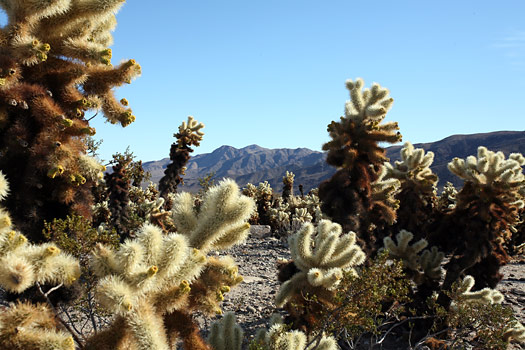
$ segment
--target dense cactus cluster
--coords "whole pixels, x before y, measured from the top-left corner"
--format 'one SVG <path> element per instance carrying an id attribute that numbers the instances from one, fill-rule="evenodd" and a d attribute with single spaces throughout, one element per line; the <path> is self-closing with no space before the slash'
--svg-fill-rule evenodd
<path id="1" fill-rule="evenodd" d="M 356 232 L 366 242 L 368 251 L 372 249 L 376 241 L 374 236 L 361 234 L 360 231 L 368 231 L 372 223 L 393 222 L 395 218 L 394 210 L 374 210 L 375 206 L 386 209 L 390 206 L 373 198 L 372 184 L 378 179 L 380 170 L 383 164 L 387 160 L 384 148 L 380 147 L 379 143 L 394 143 L 401 140 L 401 135 L 398 131 L 398 125 L 394 122 L 382 123 L 393 103 L 393 99 L 389 95 L 389 91 L 378 84 L 374 84 L 370 89 L 363 89 L 364 83 L 360 78 L 355 81 L 349 80 L 345 83 L 350 93 L 351 100 L 345 104 L 345 114 L 338 123 L 334 121 L 328 125 L 328 131 L 332 140 L 323 145 L 323 150 L 327 151 L 327 163 L 338 168 L 336 174 L 329 180 L 322 183 L 319 188 L 319 196 L 323 203 L 321 209 L 331 218 L 342 225 L 346 231 L 351 230 Z M 372 211 L 376 216 L 372 217 Z"/>
<path id="2" fill-rule="evenodd" d="M 199 195 L 176 193 L 193 147 L 200 145 L 203 124 L 190 117 L 180 125 L 170 150 L 170 163 L 157 189 L 153 184 L 141 188 L 147 176 L 130 154 L 116 155 L 112 172 L 104 175 L 105 167 L 87 153 L 90 136 L 96 133 L 85 114 L 101 110 L 110 123 L 126 126 L 135 120 L 127 100 L 116 100 L 113 88 L 129 82 L 141 73 L 141 68 L 133 59 L 111 66 L 111 32 L 116 25 L 115 14 L 125 0 L 74 0 L 24 1 L 4 0 L 0 5 L 7 15 L 7 23 L 0 31 L 0 286 L 2 294 L 0 313 L 0 349 L 168 350 L 182 345 L 186 350 L 243 350 L 248 345 L 251 350 L 333 350 L 358 344 L 360 338 L 379 339 L 371 348 L 391 337 L 411 342 L 445 344 L 454 327 L 473 316 L 488 315 L 483 322 L 474 321 L 465 326 L 482 346 L 495 339 L 488 348 L 503 348 L 510 341 L 525 341 L 525 328 L 500 305 L 505 297 L 494 289 L 502 276 L 498 271 L 523 244 L 525 203 L 525 156 L 517 154 L 506 155 L 479 147 L 477 155 L 449 162 L 449 170 L 465 182 L 458 191 L 449 183 L 438 197 L 436 176 L 431 169 L 434 155 L 405 142 L 400 161 L 390 164 L 381 145 L 401 141 L 397 123 L 383 121 L 393 102 L 388 90 L 375 83 L 368 90 L 361 79 L 346 82 L 351 98 L 346 104 L 344 116 L 328 125 L 331 140 L 324 145 L 328 163 L 338 169 L 333 177 L 308 194 L 293 195 L 294 173 L 283 174 L 283 196 L 278 196 L 267 182 L 246 185 L 242 192 L 232 179 L 203 189 Z M 268 329 L 260 330 L 249 346 L 232 312 L 213 322 L 206 340 L 193 314 L 215 317 L 222 314 L 221 303 L 228 292 L 243 281 L 233 257 L 218 253 L 246 241 L 252 223 L 270 225 L 274 235 L 286 236 L 292 259 L 280 262 L 277 274 L 281 285 L 275 296 L 275 304 L 286 317 L 272 317 Z M 89 305 L 72 318 L 63 300 L 55 296 L 79 283 Z M 90 318 L 94 328 L 84 335 L 74 325 Z M 336 314 L 342 322 L 342 333 L 325 324 Z M 105 318 L 102 329 L 94 320 L 95 316 Z M 426 339 L 431 332 L 442 339 Z"/>
<path id="3" fill-rule="evenodd" d="M 276 296 L 275 303 L 278 307 L 287 306 L 291 320 L 296 328 L 312 326 L 322 309 L 331 307 L 334 296 L 334 292 L 343 276 L 343 273 L 355 273 L 354 267 L 364 263 L 365 255 L 359 246 L 355 245 L 356 235 L 352 232 L 343 236 L 341 226 L 328 220 L 322 220 L 315 229 L 312 224 L 307 223 L 295 234 L 290 237 L 288 242 L 293 260 L 282 267 L 279 278 L 283 283 Z M 305 295 L 316 295 L 316 302 L 311 304 Z"/>
<path id="4" fill-rule="evenodd" d="M 432 211 L 435 206 L 438 177 L 434 174 L 430 168 L 434 158 L 433 152 L 426 152 L 422 149 L 415 149 L 410 142 L 406 142 L 400 152 L 401 156 L 401 160 L 394 163 L 394 165 L 388 162 L 385 163 L 386 172 L 385 179 L 396 179 L 400 181 L 400 187 L 399 192 L 394 196 L 400 205 L 396 212 L 397 219 L 394 225 L 391 226 L 391 231 L 395 232 L 403 229 L 417 233 L 425 231 L 425 226 L 429 224 L 432 216 Z"/>
<path id="5" fill-rule="evenodd" d="M 101 168 L 93 159 L 87 158 L 85 140 L 96 132 L 88 123 L 87 112 L 101 109 L 108 121 L 126 126 L 135 119 L 125 99 L 118 101 L 114 95 L 113 88 L 129 82 L 141 73 L 141 67 L 132 59 L 115 66 L 111 66 L 111 50 L 107 48 L 112 42 L 111 32 L 116 26 L 115 13 L 122 6 L 123 0 L 103 1 L 94 0 L 90 1 L 67 0 L 63 1 L 32 2 L 4 1 L 0 3 L 8 18 L 8 23 L 0 31 L 0 153 L 0 167 L 9 179 L 13 194 L 6 203 L 17 225 L 32 238 L 40 240 L 43 221 L 65 216 L 72 212 L 87 216 L 90 212 L 91 199 L 90 188 L 97 179 Z"/>

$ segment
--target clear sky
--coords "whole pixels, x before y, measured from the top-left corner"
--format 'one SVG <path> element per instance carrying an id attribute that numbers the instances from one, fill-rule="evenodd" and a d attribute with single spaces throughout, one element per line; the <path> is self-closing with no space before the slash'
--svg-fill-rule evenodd
<path id="1" fill-rule="evenodd" d="M 404 141 L 419 142 L 435 141 L 450 135 L 506 130 L 525 130 L 525 1 L 462 0 L 370 1 L 268 0 L 148 1 L 128 0 L 117 15 L 118 25 L 114 33 L 113 64 L 132 57 L 142 65 L 143 74 L 130 85 L 118 89 L 118 96 L 127 98 L 137 118 L 136 122 L 126 128 L 105 123 L 101 115 L 93 120 L 99 138 L 104 140 L 100 156 L 107 160 L 112 153 L 125 150 L 128 145 L 138 158 L 147 161 L 167 157 L 178 126 L 190 114 L 206 125 L 204 140 L 194 154 L 207 153 L 224 144 L 240 148 L 252 144 L 270 148 L 289 148 L 306 147 L 317 151 L 328 138 L 326 125 L 342 116 L 348 95 L 344 82 L 349 78 L 363 77 L 366 87 L 376 82 L 389 89 L 395 102 L 386 119 L 399 122 Z"/>

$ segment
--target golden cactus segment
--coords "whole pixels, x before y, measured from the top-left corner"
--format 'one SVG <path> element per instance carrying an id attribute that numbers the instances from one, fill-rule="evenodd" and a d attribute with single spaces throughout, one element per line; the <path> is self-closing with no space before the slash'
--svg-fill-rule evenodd
<path id="1" fill-rule="evenodd" d="M 58 247 L 52 246 L 50 246 L 46 248 L 44 256 L 55 256 L 59 254 L 60 253 L 60 249 Z"/>
<path id="2" fill-rule="evenodd" d="M 62 124 L 66 127 L 71 127 L 73 125 L 73 121 L 70 119 L 66 118 L 62 120 Z"/>
<path id="3" fill-rule="evenodd" d="M 158 267 L 156 266 L 151 266 L 148 270 L 148 275 L 150 276 L 154 276 L 158 271 Z"/>
<path id="4" fill-rule="evenodd" d="M 60 165 L 59 165 L 50 169 L 47 174 L 48 177 L 53 179 L 58 175 L 59 175 L 63 174 L 64 170 L 64 168 Z"/>
<path id="5" fill-rule="evenodd" d="M 0 210 L 0 229 L 8 227 L 11 227 L 12 223 L 11 219 L 8 213 Z"/>

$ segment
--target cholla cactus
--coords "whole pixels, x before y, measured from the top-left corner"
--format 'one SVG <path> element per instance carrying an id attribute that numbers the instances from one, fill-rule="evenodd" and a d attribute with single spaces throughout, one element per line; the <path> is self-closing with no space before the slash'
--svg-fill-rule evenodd
<path id="1" fill-rule="evenodd" d="M 268 331 L 262 329 L 258 331 L 254 340 L 256 344 L 264 347 L 264 349 L 273 350 L 311 350 L 315 349 L 322 350 L 335 350 L 339 349 L 336 340 L 330 336 L 321 336 L 319 340 L 311 340 L 302 332 L 298 330 L 288 331 L 283 323 L 282 318 L 278 315 L 273 315 L 270 323 L 270 327 Z"/>
<path id="2" fill-rule="evenodd" d="M 510 189 L 507 199 L 510 203 L 514 203 L 521 207 L 525 204 L 512 196 L 523 190 L 525 177 L 521 167 L 525 165 L 525 157 L 518 153 L 512 153 L 506 161 L 503 152 L 493 152 L 482 146 L 479 146 L 477 157 L 471 156 L 467 157 L 466 161 L 459 158 L 455 158 L 448 165 L 449 170 L 463 179 L 481 187 L 486 186 L 503 189 Z"/>
<path id="3" fill-rule="evenodd" d="M 218 186 L 211 187 L 203 198 L 203 203 L 198 214 L 194 209 L 192 196 L 188 193 L 183 193 L 175 197 L 175 205 L 173 209 L 173 220 L 179 232 L 188 237 L 190 246 L 206 252 L 215 249 L 226 249 L 245 240 L 249 231 L 250 225 L 246 223 L 255 208 L 253 200 L 240 194 L 239 188 L 233 180 L 228 179 L 220 182 Z"/>
<path id="4" fill-rule="evenodd" d="M 282 197 L 278 197 L 275 201 L 273 208 L 270 208 L 269 213 L 271 221 L 271 226 L 272 230 L 276 233 L 282 234 L 286 232 L 290 229 L 290 203 L 285 203 Z"/>
<path id="5" fill-rule="evenodd" d="M 513 324 L 509 325 L 508 329 L 504 332 L 503 337 L 505 341 L 509 342 L 513 340 L 519 342 L 525 343 L 525 326 L 519 322 L 515 321 Z"/>
<path id="6" fill-rule="evenodd" d="M 26 237 L 12 228 L 9 213 L 0 207 L 0 287 L 7 291 L 14 293 L 21 293 L 36 284 L 48 284 L 69 286 L 80 277 L 80 265 L 72 256 L 61 252 L 59 248 L 52 244 L 33 245 L 28 242 Z M 9 308 L 4 308 L 0 314 L 0 348 L 19 350 L 28 349 L 75 349 L 72 336 L 57 330 L 55 317 L 46 306 L 26 304 L 10 304 Z M 2 172 L 0 172 L 0 198 L 8 194 L 8 184 Z"/>
<path id="7" fill-rule="evenodd" d="M 273 190 L 270 185 L 267 181 L 258 184 L 255 198 L 256 202 L 258 217 L 258 223 L 264 225 L 271 225 L 271 213 L 270 211 L 273 205 Z"/>
<path id="8" fill-rule="evenodd" d="M 373 209 L 377 216 L 382 218 L 387 224 L 392 225 L 396 218 L 396 212 L 399 207 L 399 201 L 395 197 L 399 190 L 401 184 L 399 180 L 394 178 L 388 177 L 388 169 L 385 162 L 385 166 L 382 166 L 379 172 L 377 180 L 372 183 L 372 196 L 374 204 Z"/>
<path id="9" fill-rule="evenodd" d="M 364 82 L 359 78 L 355 81 L 347 80 L 346 85 L 350 92 L 351 100 L 346 103 L 345 114 L 339 122 L 332 122 L 328 127 L 328 131 L 332 140 L 323 145 L 323 150 L 328 151 L 327 162 L 339 169 L 330 180 L 323 182 L 319 188 L 319 197 L 323 202 L 322 211 L 334 220 L 342 225 L 345 231 L 351 230 L 357 232 L 367 245 L 366 249 L 371 251 L 375 249 L 375 238 L 369 231 L 371 225 L 381 226 L 384 218 L 375 218 L 372 208 L 380 203 L 374 202 L 372 184 L 379 178 L 378 170 L 387 159 L 383 148 L 379 146 L 380 142 L 396 143 L 402 139 L 396 122 L 382 123 L 394 100 L 389 95 L 389 91 L 378 84 L 373 84 L 370 89 L 363 89 Z M 388 221 L 393 221 L 396 217 L 390 217 Z M 386 208 L 389 204 L 385 203 L 381 205 Z"/>
<path id="10" fill-rule="evenodd" d="M 404 267 L 411 270 L 411 276 L 418 286 L 423 283 L 423 279 L 426 278 L 437 281 L 441 279 L 442 275 L 441 264 L 445 255 L 438 251 L 437 247 L 433 247 L 429 250 L 425 249 L 428 245 L 427 240 L 421 239 L 409 246 L 409 242 L 415 237 L 412 233 L 402 229 L 396 236 L 397 244 L 389 237 L 384 237 L 384 247 L 388 252 L 390 257 L 402 260 Z"/>
<path id="11" fill-rule="evenodd" d="M 370 89 L 363 89 L 364 83 L 359 77 L 355 82 L 351 80 L 346 80 L 346 86 L 350 93 L 351 100 L 345 103 L 345 113 L 340 122 L 333 122 L 327 127 L 332 140 L 322 146 L 328 153 L 327 163 L 337 167 L 352 168 L 355 162 L 359 162 L 359 158 L 366 155 L 371 163 L 379 165 L 386 161 L 384 149 L 377 146 L 377 142 L 384 142 L 395 143 L 400 141 L 401 135 L 397 132 L 398 126 L 396 122 L 382 123 L 393 103 L 393 99 L 389 95 L 389 91 L 375 82 Z"/>
<path id="12" fill-rule="evenodd" d="M 0 347 L 3 349 L 22 350 L 33 349 L 37 349 L 75 350 L 75 344 L 72 336 L 62 331 L 57 330 L 55 315 L 44 305 L 35 305 L 23 303 L 9 305 L 11 306 L 0 313 Z"/>
<path id="13" fill-rule="evenodd" d="M 249 183 L 243 188 L 242 193 L 242 194 L 254 199 L 256 199 L 257 191 L 257 187 L 251 183 Z"/>
<path id="14" fill-rule="evenodd" d="M 504 300 L 503 294 L 496 290 L 489 288 L 485 288 L 479 291 L 471 292 L 471 290 L 475 284 L 475 280 L 472 276 L 468 275 L 458 284 L 457 291 L 462 302 L 477 302 L 489 304 L 501 304 Z"/>
<path id="15" fill-rule="evenodd" d="M 5 171 L 15 196 L 9 198 L 6 204 L 17 226 L 32 240 L 42 240 L 43 222 L 73 214 L 89 216 L 92 197 L 89 190 L 99 178 L 99 172 L 88 164 L 85 159 L 87 138 L 95 133 L 86 114 L 90 111 L 101 110 L 108 121 L 126 126 L 136 120 L 125 99 L 118 101 L 114 95 L 114 88 L 132 80 L 141 74 L 141 67 L 133 60 L 127 60 L 115 66 L 111 66 L 111 32 L 116 26 L 115 14 L 125 1 L 121 0 L 96 1 L 67 0 L 63 1 L 1 1 L 0 6 L 7 15 L 7 23 L 0 31 L 0 153 L 0 168 Z"/>
<path id="16" fill-rule="evenodd" d="M 54 245 L 49 243 L 37 245 L 28 243 L 27 237 L 13 229 L 8 212 L 0 208 L 0 286 L 6 290 L 15 293 L 20 293 L 37 283 L 44 284 L 63 284 L 69 287 L 80 275 L 80 268 L 78 263 L 74 258 L 67 254 L 61 252 L 59 248 Z M 8 186 L 3 174 L 0 171 L 0 193 L 7 193 Z"/>
<path id="17" fill-rule="evenodd" d="M 454 209 L 456 205 L 457 199 L 457 194 L 458 192 L 452 183 L 448 182 L 443 186 L 443 189 L 438 199 L 437 203 L 437 207 L 440 211 L 444 211 L 450 209 Z"/>
<path id="18" fill-rule="evenodd" d="M 458 206 L 464 207 L 468 205 L 473 199 L 471 195 L 464 193 L 471 188 L 479 193 L 479 201 L 488 202 L 492 202 L 497 201 L 502 209 L 511 209 L 515 210 L 507 214 L 507 219 L 510 223 L 516 221 L 516 209 L 525 207 L 525 202 L 521 193 L 525 190 L 525 176 L 521 167 L 525 165 L 525 157 L 518 153 L 512 153 L 507 160 L 502 152 L 494 152 L 487 150 L 485 147 L 479 146 L 477 158 L 473 156 L 469 156 L 466 160 L 456 158 L 448 164 L 449 170 L 466 181 L 468 187 L 460 192 L 458 196 Z M 492 208 L 486 208 L 481 214 L 483 220 L 490 220 L 490 215 L 497 215 Z"/>
<path id="19" fill-rule="evenodd" d="M 354 233 L 343 235 L 341 226 L 328 220 L 322 220 L 315 231 L 313 224 L 305 223 L 299 231 L 288 239 L 293 263 L 300 270 L 282 284 L 275 299 L 276 306 L 281 307 L 288 303 L 293 298 L 299 298 L 308 293 L 317 295 L 320 301 L 328 304 L 333 296 L 332 292 L 338 285 L 343 276 L 343 272 L 355 273 L 354 267 L 363 263 L 365 259 L 365 254 L 355 243 L 356 238 Z"/>
<path id="20" fill-rule="evenodd" d="M 185 184 L 181 176 L 184 175 L 186 165 L 190 158 L 190 153 L 193 152 L 192 146 L 199 146 L 204 134 L 201 130 L 204 126 L 204 124 L 198 122 L 191 116 L 189 116 L 187 122 L 182 122 L 178 129 L 179 132 L 173 135 L 178 140 L 172 144 L 170 150 L 170 158 L 171 162 L 167 167 L 162 178 L 160 179 L 159 186 L 160 196 L 168 200 L 168 193 L 175 193 L 179 184 Z M 169 201 L 167 203 L 171 204 Z"/>
<path id="21" fill-rule="evenodd" d="M 283 190 L 282 197 L 286 203 L 287 202 L 288 202 L 293 195 L 293 187 L 295 175 L 294 173 L 286 171 L 286 173 L 284 177 L 283 178 Z"/>
<path id="22" fill-rule="evenodd" d="M 292 227 L 297 227 L 305 223 L 307 223 L 312 222 L 313 218 L 311 214 L 309 213 L 307 208 L 295 208 L 295 212 L 293 216 L 292 223 Z"/>
<path id="23" fill-rule="evenodd" d="M 204 255 L 196 250 L 192 250 L 185 236 L 178 234 L 171 234 L 164 237 L 160 228 L 147 224 L 142 229 L 135 240 L 126 240 L 117 251 L 99 245 L 93 257 L 93 269 L 96 275 L 101 279 L 97 287 L 99 300 L 104 307 L 118 314 L 123 314 L 136 308 L 143 299 L 153 300 L 159 299 L 167 293 L 175 288 L 187 289 L 188 281 L 193 281 L 203 269 L 206 259 Z"/>
<path id="24" fill-rule="evenodd" d="M 454 253 L 453 257 L 445 268 L 447 273 L 443 287 L 448 290 L 464 272 L 475 277 L 477 288 L 489 287 L 494 288 L 503 276 L 499 272 L 499 268 L 510 260 L 504 246 L 505 242 L 511 235 L 512 229 L 519 220 L 519 210 L 525 205 L 521 192 L 525 186 L 525 178 L 522 168 L 525 163 L 525 157 L 518 153 L 511 154 L 507 160 L 502 152 L 492 152 L 483 147 L 479 147 L 477 157 L 469 156 L 466 160 L 455 158 L 448 166 L 451 171 L 466 181 L 464 185 L 457 195 L 457 203 L 454 209 L 445 213 L 442 217 L 436 220 L 438 227 L 432 234 L 431 239 L 449 253 Z M 445 295 L 440 297 L 443 304 L 447 299 Z"/>
<path id="25" fill-rule="evenodd" d="M 243 330 L 236 322 L 234 313 L 228 311 L 221 320 L 216 321 L 212 323 L 209 336 L 208 337 L 208 341 L 214 350 L 242 350 L 243 334 Z"/>
<path id="26" fill-rule="evenodd" d="M 200 211 L 196 211 L 192 196 L 187 193 L 177 194 L 174 198 L 173 219 L 179 232 L 163 235 L 161 229 L 149 224 L 145 225 L 134 240 L 126 240 L 117 251 L 100 245 L 94 257 L 93 263 L 94 271 L 101 279 L 97 288 L 97 297 L 100 303 L 118 315 L 115 325 L 124 322 L 125 326 L 115 334 L 114 338 L 123 339 L 130 334 L 138 349 L 166 349 L 174 334 L 180 334 L 186 344 L 200 344 L 204 347 L 191 316 L 193 309 L 211 313 L 221 313 L 219 304 L 223 299 L 223 293 L 242 281 L 234 261 L 231 257 L 215 258 L 204 255 L 211 250 L 225 249 L 244 240 L 249 231 L 249 226 L 246 222 L 254 208 L 253 200 L 239 194 L 238 186 L 231 180 L 225 180 L 205 193 Z M 107 334 L 102 332 L 97 341 L 106 341 Z M 96 336 L 90 343 L 90 347 L 96 347 Z M 113 339 L 111 344 L 121 344 Z"/>
<path id="27" fill-rule="evenodd" d="M 430 224 L 434 207 L 436 200 L 436 186 L 439 178 L 434 174 L 430 168 L 434 158 L 433 152 L 426 152 L 421 148 L 415 149 L 411 143 L 406 142 L 401 150 L 401 161 L 396 161 L 394 165 L 385 162 L 385 166 L 387 170 L 386 179 L 398 179 L 401 185 L 399 191 L 395 197 L 399 202 L 399 207 L 397 211 L 397 221 L 391 228 L 390 232 L 395 232 L 404 229 L 414 232 L 427 232 L 426 227 Z"/>
<path id="28" fill-rule="evenodd" d="M 406 142 L 400 152 L 401 154 L 401 161 L 395 161 L 395 164 L 385 163 L 385 167 L 387 168 L 387 178 L 394 178 L 404 182 L 411 182 L 413 186 L 417 186 L 420 193 L 427 195 L 433 193 L 438 180 L 437 175 L 434 174 L 430 168 L 434 158 L 434 152 L 429 152 L 425 153 L 424 149 L 420 148 L 416 149 L 414 147 L 410 142 Z"/>

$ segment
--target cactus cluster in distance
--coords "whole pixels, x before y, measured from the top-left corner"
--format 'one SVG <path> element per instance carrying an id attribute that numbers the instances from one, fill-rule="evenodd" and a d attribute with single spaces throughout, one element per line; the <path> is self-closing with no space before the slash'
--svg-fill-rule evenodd
<path id="1" fill-rule="evenodd" d="M 385 333 L 418 341 L 432 330 L 445 340 L 452 315 L 467 304 L 489 309 L 502 303 L 505 296 L 494 289 L 502 277 L 499 268 L 510 261 L 510 245 L 522 244 L 525 201 L 525 156 L 518 154 L 505 155 L 479 146 L 477 155 L 450 161 L 449 170 L 465 181 L 459 190 L 449 187 L 438 197 L 437 177 L 431 170 L 434 155 L 405 142 L 399 162 L 389 163 L 382 144 L 400 142 L 397 122 L 384 122 L 393 101 L 387 89 L 375 83 L 368 89 L 361 78 L 345 82 L 350 94 L 342 118 L 327 125 L 331 140 L 324 145 L 328 164 L 337 167 L 335 175 L 309 194 L 293 195 L 294 173 L 283 174 L 283 196 L 279 199 L 267 182 L 246 186 L 242 192 L 233 180 L 224 179 L 197 196 L 177 191 L 193 146 L 199 146 L 204 125 L 190 116 L 179 127 L 169 153 L 171 161 L 157 190 L 152 185 L 147 189 L 139 188 L 143 176 L 131 184 L 127 157 L 115 166 L 113 174 L 104 176 L 105 167 L 87 154 L 89 138 L 95 134 L 88 114 L 102 112 L 110 123 L 126 126 L 136 120 L 126 99 L 116 99 L 113 88 L 129 83 L 142 72 L 134 59 L 111 65 L 112 30 L 116 27 L 115 15 L 125 0 L 3 0 L 0 4 L 8 19 L 0 35 L 0 286 L 11 299 L 0 307 L 0 349 L 75 350 L 168 350 L 181 345 L 188 350 L 241 350 L 248 344 L 233 312 L 222 315 L 224 295 L 244 280 L 234 259 L 224 251 L 247 240 L 251 222 L 271 225 L 275 233 L 286 236 L 292 259 L 282 263 L 276 274 L 281 284 L 274 301 L 285 317 L 274 316 L 249 344 L 250 349 L 335 350 L 354 341 L 337 332 L 318 328 L 326 315 L 339 309 L 341 292 L 350 290 L 343 284 L 365 272 L 378 252 L 384 251 L 390 265 L 397 259 L 410 286 L 406 292 L 410 301 L 393 322 L 399 322 Z M 100 244 L 77 260 L 58 242 L 43 242 L 42 228 L 54 219 L 63 219 L 72 213 L 87 220 L 90 232 L 102 233 L 113 232 L 120 237 L 120 244 Z M 91 319 L 106 311 L 106 325 L 86 335 L 78 331 L 74 320 L 63 317 L 70 305 L 52 296 L 77 284 L 83 284 L 94 311 L 78 316 Z M 502 342 L 525 341 L 525 327 L 513 317 L 495 331 Z M 195 318 L 196 313 L 215 318 L 205 339 Z M 385 310 L 397 306 L 399 300 L 382 299 L 375 320 L 387 314 Z M 111 192 L 99 196 L 103 201 L 92 206 L 95 191 Z M 439 318 L 432 304 L 447 316 L 433 323 L 428 321 Z"/>

